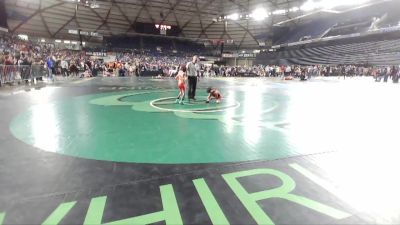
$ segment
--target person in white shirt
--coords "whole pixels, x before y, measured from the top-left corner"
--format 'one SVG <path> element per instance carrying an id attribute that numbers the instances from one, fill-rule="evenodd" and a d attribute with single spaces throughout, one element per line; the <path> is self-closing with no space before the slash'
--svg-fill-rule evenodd
<path id="1" fill-rule="evenodd" d="M 290 76 L 292 71 L 290 66 L 287 66 L 285 69 L 285 76 Z"/>
<path id="2" fill-rule="evenodd" d="M 69 74 L 68 69 L 69 68 L 68 63 L 65 59 L 64 57 L 63 60 L 62 58 L 60 65 L 61 63 L 62 74 L 63 76 L 67 76 L 68 78 Z"/>

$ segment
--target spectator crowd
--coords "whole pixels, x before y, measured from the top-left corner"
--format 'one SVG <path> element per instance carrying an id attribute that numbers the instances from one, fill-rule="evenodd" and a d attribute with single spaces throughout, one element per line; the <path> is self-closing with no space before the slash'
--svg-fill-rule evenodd
<path id="1" fill-rule="evenodd" d="M 11 80 L 13 76 L 21 76 L 21 79 L 27 79 L 30 74 L 38 77 L 44 74 L 50 79 L 54 79 L 54 75 L 87 77 L 92 76 L 139 76 L 150 72 L 154 75 L 167 77 L 175 75 L 180 65 L 184 65 L 190 61 L 191 53 L 168 54 L 168 53 L 161 54 L 143 50 L 122 50 L 113 53 L 114 58 L 107 60 L 92 54 L 87 54 L 87 51 L 94 51 L 105 52 L 102 50 L 93 50 L 79 51 L 60 49 L 55 48 L 53 44 L 31 42 L 14 37 L 0 37 L 0 82 L 4 83 L 7 79 Z M 309 79 L 315 76 L 373 76 L 377 82 L 382 80 L 386 82 L 390 78 L 397 83 L 400 75 L 399 67 L 395 66 L 376 66 L 354 65 L 311 65 L 307 66 L 295 65 L 265 65 L 243 66 L 228 66 L 212 64 L 201 64 L 200 69 L 200 75 L 206 77 L 222 76 L 227 77 L 245 76 L 264 77 L 290 77 L 304 79 Z M 19 66 L 17 71 L 14 66 Z"/>

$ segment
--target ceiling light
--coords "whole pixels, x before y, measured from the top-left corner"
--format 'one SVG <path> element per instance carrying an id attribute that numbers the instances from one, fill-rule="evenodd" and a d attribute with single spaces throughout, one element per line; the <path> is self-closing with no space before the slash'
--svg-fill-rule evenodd
<path id="1" fill-rule="evenodd" d="M 267 11 L 263 8 L 258 8 L 254 10 L 250 16 L 251 17 L 255 20 L 257 21 L 261 21 L 265 19 L 265 18 L 269 16 L 268 15 Z"/>
<path id="2" fill-rule="evenodd" d="M 344 6 L 357 5 L 361 5 L 371 0 L 333 0 L 322 0 L 320 4 L 321 4 L 321 8 L 327 9 L 331 9 L 336 7 L 339 6 Z"/>
<path id="3" fill-rule="evenodd" d="M 100 8 L 100 5 L 95 2 L 97 1 L 95 1 L 91 3 L 90 6 L 91 9 L 96 9 Z"/>
<path id="4" fill-rule="evenodd" d="M 372 0 L 325 0 L 317 1 L 313 0 L 309 0 L 303 4 L 300 8 L 301 10 L 306 11 L 311 11 L 317 9 L 332 9 L 339 6 L 346 6 L 357 5 L 361 5 L 370 1 Z"/>
<path id="5" fill-rule="evenodd" d="M 280 10 L 276 10 L 271 13 L 274 15 L 282 15 L 286 14 L 286 10 L 282 10 L 284 9 Z"/>
<path id="6" fill-rule="evenodd" d="M 301 10 L 306 11 L 311 11 L 317 8 L 318 7 L 317 2 L 316 4 L 313 0 L 309 0 L 303 4 L 300 8 Z"/>
<path id="7" fill-rule="evenodd" d="M 233 20 L 238 20 L 239 18 L 239 14 L 238 13 L 234 13 L 230 15 L 229 14 L 227 18 Z"/>

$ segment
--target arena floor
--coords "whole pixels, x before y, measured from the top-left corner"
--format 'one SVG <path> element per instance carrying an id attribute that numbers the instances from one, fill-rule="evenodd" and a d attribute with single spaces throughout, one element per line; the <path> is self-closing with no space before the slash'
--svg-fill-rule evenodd
<path id="1" fill-rule="evenodd" d="M 399 135 L 400 121 L 399 86 L 391 83 L 376 83 L 370 78 L 336 79 L 317 79 L 305 82 L 254 78 L 226 78 L 202 79 L 197 90 L 197 101 L 182 105 L 175 104 L 176 86 L 174 79 L 129 78 L 92 78 L 83 80 L 67 80 L 33 86 L 0 88 L 0 224 L 172 224 L 400 224 Z M 222 104 L 205 104 L 205 89 L 210 86 L 218 87 L 224 96 Z"/>

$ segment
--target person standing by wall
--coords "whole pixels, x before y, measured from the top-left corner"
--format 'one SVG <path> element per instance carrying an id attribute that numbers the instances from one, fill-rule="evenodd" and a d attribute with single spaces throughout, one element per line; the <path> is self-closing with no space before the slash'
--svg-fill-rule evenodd
<path id="1" fill-rule="evenodd" d="M 55 61 L 52 55 L 51 53 L 51 55 L 47 57 L 46 62 L 48 73 L 48 78 L 50 81 L 54 81 L 54 76 L 53 78 L 54 71 Z"/>
<path id="2" fill-rule="evenodd" d="M 198 62 L 198 57 L 196 54 L 193 58 L 191 62 L 187 63 L 186 67 L 187 71 L 188 81 L 189 86 L 188 90 L 188 94 L 189 102 L 192 98 L 192 100 L 196 100 L 195 97 L 197 84 L 198 76 L 198 67 L 199 69 Z"/>
<path id="3" fill-rule="evenodd" d="M 388 66 L 384 69 L 384 82 L 386 83 L 387 82 L 389 77 L 391 73 L 391 68 L 392 67 Z"/>

